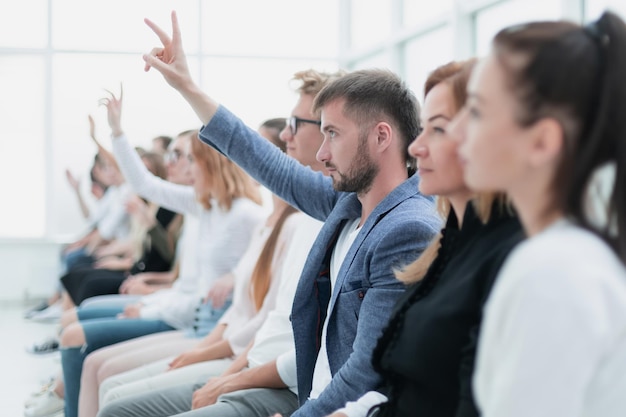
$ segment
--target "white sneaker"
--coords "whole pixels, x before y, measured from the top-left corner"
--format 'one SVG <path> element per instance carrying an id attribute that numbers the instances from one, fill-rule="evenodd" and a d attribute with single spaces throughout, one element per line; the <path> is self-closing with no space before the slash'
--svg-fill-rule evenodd
<path id="1" fill-rule="evenodd" d="M 47 308 L 39 312 L 33 314 L 30 318 L 31 320 L 41 322 L 55 322 L 59 321 L 63 313 L 61 305 L 57 301 L 57 303 L 51 305 Z"/>
<path id="2" fill-rule="evenodd" d="M 47 417 L 62 412 L 64 408 L 64 399 L 60 398 L 54 391 L 52 388 L 40 396 L 34 397 L 32 402 L 25 408 L 24 415 L 26 417 Z"/>
<path id="3" fill-rule="evenodd" d="M 38 400 L 50 390 L 53 390 L 55 386 L 55 379 L 51 378 L 48 382 L 44 383 L 38 391 L 32 392 L 24 404 L 26 408 L 34 406 Z"/>

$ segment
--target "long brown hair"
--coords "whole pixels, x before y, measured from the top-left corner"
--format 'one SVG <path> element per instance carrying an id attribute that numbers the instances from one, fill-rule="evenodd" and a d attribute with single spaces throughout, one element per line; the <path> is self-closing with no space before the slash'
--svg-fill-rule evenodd
<path id="1" fill-rule="evenodd" d="M 446 84 L 451 88 L 455 114 L 463 107 L 467 98 L 467 84 L 472 70 L 476 63 L 476 58 L 464 61 L 453 61 L 439 67 L 430 73 L 425 83 L 424 92 L 425 97 L 436 86 L 442 83 Z M 408 284 L 416 282 L 422 279 L 437 256 L 440 245 L 441 233 L 438 233 L 433 239 L 417 260 L 400 270 L 395 271 L 396 278 Z M 491 215 L 491 210 L 496 197 L 504 204 L 504 198 L 502 194 L 486 193 L 478 193 L 472 201 L 479 217 L 483 222 L 487 222 Z M 450 202 L 446 197 L 437 196 L 437 210 L 444 221 L 448 218 L 451 208 Z"/>
<path id="2" fill-rule="evenodd" d="M 288 217 L 299 211 L 290 205 L 287 205 L 283 210 L 262 249 L 251 276 L 250 283 L 250 294 L 257 311 L 261 308 L 270 286 L 272 277 L 272 263 L 278 240 L 284 224 Z"/>
<path id="3" fill-rule="evenodd" d="M 201 168 L 205 183 L 203 190 L 197 197 L 200 203 L 207 209 L 212 208 L 211 199 L 213 198 L 217 200 L 219 207 L 225 210 L 230 210 L 235 199 L 240 198 L 247 198 L 260 205 L 262 203 L 260 191 L 258 187 L 247 173 L 246 173 L 233 162 L 211 147 L 201 142 L 198 137 L 198 131 L 195 131 L 191 139 L 191 151 L 194 158 Z"/>
<path id="4" fill-rule="evenodd" d="M 605 12 L 598 20 L 584 27 L 572 22 L 534 22 L 502 29 L 493 40 L 494 55 L 505 71 L 509 88 L 517 102 L 516 122 L 523 127 L 527 127 L 544 118 L 552 118 L 558 121 L 563 131 L 563 149 L 552 185 L 552 207 L 561 210 L 580 225 L 594 232 L 606 241 L 626 264 L 626 119 L 623 114 L 626 103 L 626 84 L 623 77 L 626 72 L 626 23 L 614 13 Z M 608 220 L 605 225 L 596 225 L 587 212 L 588 202 L 588 188 L 596 172 L 608 163 L 615 165 L 615 179 L 605 215 Z"/>
<path id="5" fill-rule="evenodd" d="M 285 222 L 290 215 L 299 211 L 288 204 L 281 213 L 275 224 L 260 253 L 251 276 L 250 283 L 250 295 L 257 311 L 261 308 L 270 286 L 272 277 L 272 264 L 279 237 Z M 286 152 L 286 143 L 281 140 L 279 136 L 286 124 L 285 118 L 275 118 L 264 121 L 260 127 L 267 129 L 272 136 L 267 139 L 284 152 Z"/>

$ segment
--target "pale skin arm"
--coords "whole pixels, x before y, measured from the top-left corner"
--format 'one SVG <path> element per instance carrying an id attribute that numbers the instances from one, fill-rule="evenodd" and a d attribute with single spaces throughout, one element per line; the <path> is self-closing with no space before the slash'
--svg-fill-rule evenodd
<path id="1" fill-rule="evenodd" d="M 233 362 L 222 374 L 221 376 L 227 376 L 241 371 L 248 366 L 248 358 L 247 356 L 252 347 L 254 343 L 253 339 L 246 348 Z"/>
<path id="2" fill-rule="evenodd" d="M 255 388 L 274 388 L 276 389 L 287 388 L 279 376 L 276 366 L 276 361 L 272 361 L 261 366 L 245 370 L 229 375 L 210 379 L 203 387 L 195 391 L 192 398 L 192 409 L 196 409 L 214 404 L 220 395 L 241 390 Z"/>
<path id="3" fill-rule="evenodd" d="M 184 367 L 195 363 L 231 357 L 233 354 L 231 347 L 227 340 L 223 339 L 223 334 L 226 328 L 226 324 L 220 324 L 200 342 L 192 349 L 181 354 L 172 361 L 169 366 L 170 370 Z"/>
<path id="4" fill-rule="evenodd" d="M 218 109 L 218 103 L 200 90 L 191 77 L 183 48 L 180 30 L 175 10 L 171 13 L 172 29 L 172 37 L 153 22 L 148 19 L 144 19 L 145 23 L 151 28 L 160 39 L 162 47 L 154 47 L 150 53 L 143 55 L 145 63 L 144 71 L 148 71 L 153 68 L 160 72 L 168 84 L 178 91 L 191 106 L 203 124 L 207 125 Z"/>
<path id="5" fill-rule="evenodd" d="M 211 302 L 214 308 L 221 308 L 224 304 L 233 291 L 235 278 L 233 274 L 230 273 L 223 276 L 215 282 L 209 291 L 203 302 Z"/>
<path id="6" fill-rule="evenodd" d="M 111 256 L 128 256 L 132 255 L 132 246 L 129 241 L 117 240 L 113 240 L 107 244 L 102 246 L 95 250 L 93 254 L 97 258 L 103 258 Z"/>
<path id="7" fill-rule="evenodd" d="M 64 253 L 67 253 L 78 248 L 84 247 L 89 243 L 92 236 L 96 234 L 98 229 L 94 229 L 84 236 L 78 240 L 68 245 L 64 248 Z"/>
<path id="8" fill-rule="evenodd" d="M 106 257 L 108 258 L 101 259 L 94 263 L 94 267 L 98 269 L 120 270 L 123 271 L 131 269 L 134 263 L 132 258 L 128 257 L 119 258 L 115 257 Z"/>
<path id="9" fill-rule="evenodd" d="M 113 154 L 105 148 L 95 136 L 95 122 L 92 116 L 90 115 L 88 116 L 90 127 L 90 136 L 92 140 L 98 149 L 98 153 L 104 158 L 116 169 L 118 169 L 116 160 Z"/>
<path id="10" fill-rule="evenodd" d="M 144 304 L 140 303 L 135 303 L 137 304 L 130 304 L 125 307 L 124 312 L 118 315 L 118 318 L 136 318 L 140 317 L 140 311 Z"/>
<path id="11" fill-rule="evenodd" d="M 68 183 L 74 192 L 79 203 L 80 209 L 82 214 L 85 219 L 89 218 L 90 212 L 89 208 L 84 199 L 80 190 L 80 180 L 74 176 L 70 170 L 66 168 L 65 172 Z"/>
<path id="12" fill-rule="evenodd" d="M 144 295 L 152 293 L 159 289 L 172 287 L 171 286 L 177 275 L 176 270 L 164 272 L 145 272 L 130 276 L 120 285 L 119 294 L 140 295 Z"/>
<path id="13" fill-rule="evenodd" d="M 97 248 L 105 244 L 109 243 L 110 242 L 106 240 L 100 235 L 99 231 L 96 230 L 93 234 L 91 234 L 87 243 L 85 246 L 87 253 L 93 253 L 96 249 Z"/>

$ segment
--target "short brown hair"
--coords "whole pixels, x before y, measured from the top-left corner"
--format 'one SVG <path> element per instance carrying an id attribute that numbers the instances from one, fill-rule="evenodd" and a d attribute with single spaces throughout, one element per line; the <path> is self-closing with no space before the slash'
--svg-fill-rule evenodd
<path id="1" fill-rule="evenodd" d="M 264 128 L 271 134 L 270 141 L 276 146 L 283 152 L 286 152 L 286 143 L 280 139 L 280 132 L 285 128 L 286 124 L 286 118 L 273 118 L 264 121 L 260 126 L 260 128 Z"/>
<path id="2" fill-rule="evenodd" d="M 398 76 L 389 70 L 381 69 L 368 69 L 351 72 L 331 82 L 322 89 L 316 97 L 313 106 L 314 113 L 320 111 L 323 106 L 337 99 L 345 99 L 345 113 L 360 125 L 369 127 L 373 121 L 386 120 L 400 132 L 400 142 L 404 149 L 405 159 L 410 167 L 415 168 L 414 158 L 408 153 L 408 147 L 419 133 L 419 115 L 420 107 L 414 94 Z"/>
<path id="3" fill-rule="evenodd" d="M 323 72 L 312 69 L 309 69 L 301 71 L 295 73 L 291 81 L 300 84 L 294 89 L 300 94 L 310 95 L 314 97 L 330 82 L 346 74 L 345 71 L 340 70 L 336 72 L 332 73 Z"/>

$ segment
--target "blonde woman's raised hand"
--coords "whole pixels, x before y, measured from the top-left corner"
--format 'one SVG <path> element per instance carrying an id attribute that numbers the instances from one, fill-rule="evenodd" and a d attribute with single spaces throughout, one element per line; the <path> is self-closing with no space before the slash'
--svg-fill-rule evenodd
<path id="1" fill-rule="evenodd" d="M 120 136 L 123 132 L 121 126 L 121 121 L 123 97 L 123 85 L 120 83 L 120 93 L 119 98 L 112 92 L 109 90 L 104 90 L 107 92 L 107 96 L 100 99 L 99 104 L 106 107 L 107 111 L 107 120 L 112 133 L 114 137 Z"/>
<path id="2" fill-rule="evenodd" d="M 153 48 L 150 53 L 142 55 L 145 62 L 144 70 L 148 71 L 153 68 L 160 72 L 168 83 L 178 91 L 193 83 L 189 70 L 185 54 L 183 50 L 180 30 L 177 18 L 176 12 L 172 11 L 171 15 L 172 27 L 172 35 L 171 37 L 162 29 L 149 19 L 144 19 L 145 22 L 160 39 L 162 46 Z"/>

